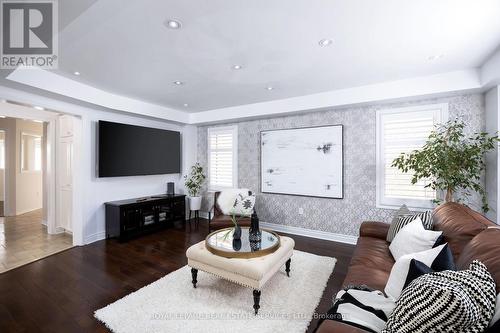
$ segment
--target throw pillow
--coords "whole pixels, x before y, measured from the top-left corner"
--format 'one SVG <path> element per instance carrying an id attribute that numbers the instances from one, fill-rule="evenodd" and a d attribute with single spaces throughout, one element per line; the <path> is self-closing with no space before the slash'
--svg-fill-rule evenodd
<path id="1" fill-rule="evenodd" d="M 240 193 L 236 198 L 230 213 L 239 216 L 251 216 L 253 212 L 256 199 L 255 195 L 247 195 L 245 196 Z"/>
<path id="2" fill-rule="evenodd" d="M 443 261 L 442 257 L 448 257 L 447 251 L 450 251 L 447 244 L 424 251 L 405 255 L 398 259 L 393 266 L 384 290 L 386 295 L 394 299 L 398 299 L 405 285 L 408 276 L 411 260 L 415 259 L 432 268 L 433 263 L 436 261 L 435 267 L 440 269 L 444 267 L 444 265 L 440 263 L 438 266 L 437 262 Z"/>
<path id="3" fill-rule="evenodd" d="M 437 272 L 424 275 L 415 280 L 405 289 L 396 303 L 396 307 L 388 319 L 386 327 L 382 333 L 415 333 L 434 332 L 455 333 L 482 332 L 487 328 L 495 309 L 495 282 L 485 265 L 478 261 L 473 261 L 468 270 L 460 271 L 449 271 Z"/>
<path id="4" fill-rule="evenodd" d="M 406 216 L 411 215 L 410 211 L 404 203 L 396 212 L 393 217 L 386 239 L 389 243 L 390 242 L 392 241 L 396 233 L 394 230 L 395 229 L 397 224 L 398 224 L 399 218 L 401 216 Z"/>
<path id="5" fill-rule="evenodd" d="M 230 215 L 237 196 L 240 194 L 247 196 L 249 194 L 249 190 L 247 189 L 228 189 L 220 192 L 220 193 L 217 200 L 217 205 L 224 215 Z"/>
<path id="6" fill-rule="evenodd" d="M 495 312 L 487 330 L 486 329 L 485 333 L 489 333 L 500 332 L 500 294 L 498 294 L 496 298 L 496 301 Z"/>
<path id="7" fill-rule="evenodd" d="M 397 260 L 404 255 L 423 251 L 432 248 L 442 233 L 442 231 L 433 231 L 424 229 L 421 219 L 418 216 L 414 221 L 404 226 L 396 235 L 389 247 L 389 249 L 395 260 Z"/>
<path id="8" fill-rule="evenodd" d="M 412 281 L 421 276 L 425 274 L 447 270 L 456 270 L 453 256 L 451 251 L 447 245 L 440 251 L 440 252 L 436 258 L 435 258 L 430 267 L 419 261 L 415 259 L 411 260 L 406 280 L 403 289 L 407 287 Z"/>
<path id="9" fill-rule="evenodd" d="M 397 233 L 406 225 L 412 222 L 418 217 L 422 220 L 423 225 L 425 229 L 431 230 L 433 226 L 432 213 L 431 211 L 427 211 L 421 213 L 409 215 L 404 215 L 398 216 L 397 221 L 393 221 L 390 226 L 386 239 L 388 242 L 392 242 Z"/>

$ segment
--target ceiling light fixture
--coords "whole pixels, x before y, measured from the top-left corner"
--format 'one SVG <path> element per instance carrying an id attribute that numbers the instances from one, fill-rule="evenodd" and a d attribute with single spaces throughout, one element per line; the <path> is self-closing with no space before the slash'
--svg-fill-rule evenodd
<path id="1" fill-rule="evenodd" d="M 165 25 L 169 28 L 172 29 L 179 29 L 181 28 L 181 24 L 180 21 L 175 20 L 171 19 L 172 20 L 167 20 Z"/>
<path id="2" fill-rule="evenodd" d="M 272 86 L 268 86 L 265 88 L 269 91 L 273 90 L 275 88 Z"/>
<path id="3" fill-rule="evenodd" d="M 72 73 L 76 76 L 80 76 L 82 74 L 78 71 L 76 71 Z"/>
<path id="4" fill-rule="evenodd" d="M 329 39 L 322 39 L 317 43 L 321 46 L 324 47 L 329 46 L 333 44 L 333 40 Z"/>
<path id="5" fill-rule="evenodd" d="M 33 122 L 38 123 L 43 123 L 43 121 L 39 120 L 32 120 Z"/>
<path id="6" fill-rule="evenodd" d="M 173 83 L 176 85 L 182 85 L 185 83 L 181 81 L 174 81 Z"/>
<path id="7" fill-rule="evenodd" d="M 235 65 L 233 65 L 232 68 L 234 70 L 238 70 L 242 69 L 242 66 L 237 64 Z"/>
<path id="8" fill-rule="evenodd" d="M 427 60 L 431 61 L 438 60 L 444 57 L 444 54 L 439 54 L 437 55 L 433 55 L 428 57 Z"/>
<path id="9" fill-rule="evenodd" d="M 188 103 L 184 103 L 183 105 L 184 107 L 188 107 L 190 105 Z"/>
<path id="10" fill-rule="evenodd" d="M 33 106 L 34 109 L 41 110 L 41 111 L 45 110 L 43 107 L 39 106 Z"/>
<path id="11" fill-rule="evenodd" d="M 6 118 L 6 116 L 0 115 L 0 118 Z"/>

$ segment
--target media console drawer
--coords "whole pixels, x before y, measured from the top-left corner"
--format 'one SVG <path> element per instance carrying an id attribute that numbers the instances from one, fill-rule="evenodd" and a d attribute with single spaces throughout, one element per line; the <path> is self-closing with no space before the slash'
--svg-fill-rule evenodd
<path id="1" fill-rule="evenodd" d="M 185 222 L 185 195 L 159 195 L 145 198 L 138 198 L 105 203 L 106 217 L 106 238 L 117 238 L 121 240 L 126 240 L 140 235 L 145 233 L 163 229 L 174 225 L 175 222 Z"/>

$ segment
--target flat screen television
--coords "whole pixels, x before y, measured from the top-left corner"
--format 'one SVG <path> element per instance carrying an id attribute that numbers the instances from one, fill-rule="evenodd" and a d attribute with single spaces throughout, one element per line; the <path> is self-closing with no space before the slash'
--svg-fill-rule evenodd
<path id="1" fill-rule="evenodd" d="M 181 151 L 180 132 L 143 127 L 116 123 L 105 121 L 98 121 L 98 177 L 116 177 L 181 173 Z"/>

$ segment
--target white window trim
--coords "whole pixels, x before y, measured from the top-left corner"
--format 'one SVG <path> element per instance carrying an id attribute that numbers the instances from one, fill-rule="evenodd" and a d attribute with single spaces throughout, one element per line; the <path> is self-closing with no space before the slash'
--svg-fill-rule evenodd
<path id="1" fill-rule="evenodd" d="M 208 191 L 218 191 L 226 189 L 234 188 L 238 188 L 238 125 L 233 125 L 232 126 L 216 127 L 212 127 L 208 128 L 207 135 L 207 149 L 208 171 Z M 210 139 L 212 132 L 217 132 L 219 131 L 232 131 L 233 140 L 232 153 L 233 160 L 232 163 L 232 173 L 233 177 L 232 182 L 232 187 L 219 186 L 215 186 L 211 185 L 210 179 L 211 169 L 210 158 L 211 154 Z"/>
<path id="2" fill-rule="evenodd" d="M 389 109 L 378 110 L 376 114 L 376 207 L 386 209 L 398 209 L 402 204 L 406 204 L 409 209 L 417 211 L 431 209 L 436 205 L 430 200 L 409 199 L 397 198 L 384 198 L 384 188 L 383 184 L 384 178 L 384 167 L 383 154 L 384 148 L 382 138 L 382 132 L 381 128 L 382 124 L 382 115 L 401 113 L 408 112 L 408 113 L 422 111 L 427 111 L 433 109 L 439 109 L 440 118 L 439 122 L 444 123 L 448 121 L 448 117 L 449 107 L 448 103 L 440 103 L 436 104 L 432 104 Z"/>

